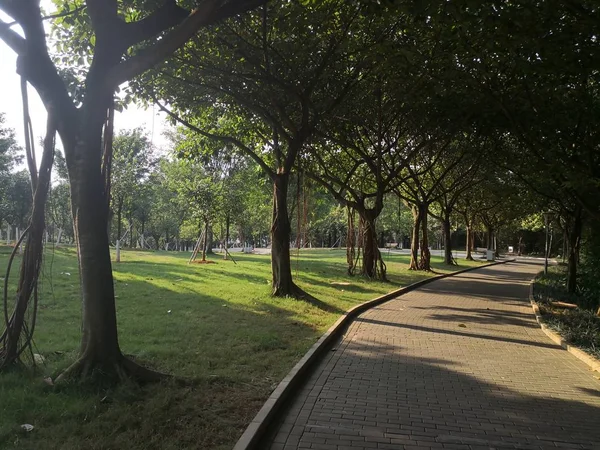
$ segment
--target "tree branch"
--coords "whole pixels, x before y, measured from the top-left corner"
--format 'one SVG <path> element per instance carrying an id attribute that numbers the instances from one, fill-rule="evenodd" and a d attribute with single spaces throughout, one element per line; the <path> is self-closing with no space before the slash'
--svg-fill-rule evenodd
<path id="1" fill-rule="evenodd" d="M 126 24 L 125 28 L 129 46 L 137 44 L 149 39 L 181 23 L 190 15 L 189 11 L 177 5 L 176 0 L 166 0 L 161 7 L 145 18 L 138 21 Z"/>
<path id="2" fill-rule="evenodd" d="M 204 0 L 177 28 L 168 33 L 165 37 L 146 49 L 115 67 L 111 70 L 106 78 L 106 83 L 112 88 L 135 77 L 158 63 L 181 47 L 203 26 L 209 25 L 231 16 L 245 12 L 264 3 L 267 0 L 233 0 L 219 8 L 219 0 Z"/>
<path id="3" fill-rule="evenodd" d="M 14 31 L 10 29 L 10 24 L 0 20 L 0 39 L 6 43 L 13 51 L 19 55 L 25 54 L 26 50 L 27 44 L 24 38 Z"/>
<path id="4" fill-rule="evenodd" d="M 207 138 L 235 145 L 238 148 L 257 163 L 271 179 L 275 179 L 275 172 L 255 153 L 248 147 L 236 138 L 210 133 L 195 126 L 170 110 L 163 105 L 156 99 L 153 99 L 162 111 L 187 128 Z"/>

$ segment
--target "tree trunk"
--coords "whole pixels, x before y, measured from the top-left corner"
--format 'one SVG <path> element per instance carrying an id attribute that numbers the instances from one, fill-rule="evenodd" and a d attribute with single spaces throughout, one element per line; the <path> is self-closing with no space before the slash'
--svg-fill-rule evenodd
<path id="1" fill-rule="evenodd" d="M 466 221 L 466 234 L 467 232 L 466 239 L 466 260 L 473 260 L 472 254 L 473 244 L 473 240 L 474 236 L 473 234 L 472 227 L 469 221 Z"/>
<path id="2" fill-rule="evenodd" d="M 430 259 L 430 255 L 428 239 L 428 205 L 421 205 L 421 216 L 422 214 L 421 222 L 422 232 L 421 247 L 421 251 L 419 265 L 419 270 L 431 271 Z"/>
<path id="3" fill-rule="evenodd" d="M 273 208 L 271 232 L 271 254 L 272 276 L 272 296 L 298 296 L 301 291 L 294 283 L 292 277 L 290 255 L 290 238 L 291 228 L 288 215 L 287 204 L 287 196 L 289 184 L 289 173 L 279 173 L 274 176 Z"/>
<path id="4" fill-rule="evenodd" d="M 94 120 L 94 110 L 86 111 L 78 128 L 80 134 L 63 141 L 68 166 L 75 239 L 79 258 L 80 283 L 82 292 L 82 336 L 79 359 L 58 378 L 61 379 L 76 376 L 83 378 L 95 375 L 103 379 L 116 381 L 131 377 L 146 380 L 158 380 L 160 376 L 137 365 L 123 356 L 118 343 L 114 287 L 107 230 L 108 214 L 107 208 L 98 206 L 106 204 L 107 195 L 101 171 L 101 140 L 102 120 Z M 73 143 L 73 147 L 69 147 L 69 142 Z"/>
<path id="5" fill-rule="evenodd" d="M 413 222 L 411 242 L 411 256 L 409 270 L 419 270 L 418 257 L 420 235 L 420 230 L 422 217 L 421 214 L 421 210 L 418 206 L 412 205 Z"/>
<path id="6" fill-rule="evenodd" d="M 33 200 L 32 211 L 29 223 L 27 239 L 21 266 L 15 309 L 7 323 L 6 334 L 0 338 L 4 345 L 0 352 L 0 367 L 11 365 L 19 360 L 20 353 L 28 348 L 31 342 L 35 326 L 35 319 L 37 312 L 37 294 L 38 280 L 43 257 L 43 239 L 45 224 L 45 208 L 50 182 L 50 176 L 54 154 L 55 130 L 51 128 L 53 121 L 49 120 L 47 136 L 44 141 L 44 149 L 39 173 L 35 172 L 37 167 L 30 168 L 33 192 Z M 33 304 L 30 310 L 31 322 L 27 328 L 26 323 L 26 313 L 33 295 Z"/>
<path id="7" fill-rule="evenodd" d="M 455 264 L 454 260 L 452 256 L 451 235 L 451 231 L 450 214 L 444 211 L 443 225 L 444 237 L 444 263 L 448 265 L 453 265 Z"/>
<path id="8" fill-rule="evenodd" d="M 133 248 L 134 246 L 134 224 L 132 216 L 131 218 L 130 216 L 128 220 L 130 225 L 128 239 L 129 237 L 129 248 Z"/>
<path id="9" fill-rule="evenodd" d="M 500 257 L 499 251 L 497 243 L 498 230 L 495 230 L 494 234 L 493 235 L 493 245 L 494 255 L 496 258 Z"/>
<path id="10" fill-rule="evenodd" d="M 209 223 L 207 219 L 204 222 L 204 241 L 202 244 L 202 262 L 206 261 L 206 257 L 208 244 L 209 243 L 208 234 Z"/>
<path id="11" fill-rule="evenodd" d="M 563 235 L 562 254 L 562 263 L 565 263 L 566 259 L 566 255 L 568 250 L 568 238 L 569 240 L 568 231 L 566 225 L 563 229 Z"/>
<path id="12" fill-rule="evenodd" d="M 348 265 L 347 271 L 348 275 L 354 275 L 354 272 L 356 264 L 356 242 L 355 219 L 355 211 L 351 207 L 347 207 L 347 218 L 348 222 L 346 240 L 346 247 L 347 267 Z"/>
<path id="13" fill-rule="evenodd" d="M 386 281 L 386 267 L 378 247 L 376 228 L 376 219 L 378 214 L 375 209 L 366 209 L 359 212 L 363 225 L 363 253 L 361 274 L 371 279 L 377 279 L 381 281 Z"/>
<path id="14" fill-rule="evenodd" d="M 83 314 L 82 339 L 80 353 L 81 374 L 85 377 L 94 369 L 98 369 L 107 374 L 117 375 L 117 368 L 123 358 L 118 342 L 112 270 L 110 258 L 108 237 L 106 232 L 108 216 L 106 210 L 97 206 L 105 204 L 104 185 L 100 170 L 100 136 L 99 131 L 92 136 L 85 136 L 88 145 L 96 143 L 92 148 L 81 148 L 71 149 L 70 153 L 76 153 L 76 158 L 69 166 L 69 173 L 76 245 L 78 249 L 81 284 L 83 299 Z M 120 220 L 118 224 L 117 237 L 120 237 Z M 91 149 L 99 158 L 94 158 Z M 117 212 L 120 219 L 120 207 Z"/>
<path id="15" fill-rule="evenodd" d="M 490 225 L 486 225 L 486 246 L 488 250 L 494 250 L 493 235 L 493 229 Z"/>
<path id="16" fill-rule="evenodd" d="M 231 215 L 227 214 L 226 219 L 226 225 L 224 245 L 224 255 L 223 259 L 227 260 L 228 258 L 228 245 L 230 230 L 230 216 Z"/>
<path id="17" fill-rule="evenodd" d="M 119 199 L 117 207 L 117 240 L 119 240 L 120 242 L 122 230 L 122 212 L 123 200 Z"/>
<path id="18" fill-rule="evenodd" d="M 205 238 L 205 250 L 206 254 L 210 254 L 209 255 L 214 253 L 212 249 L 213 239 L 213 234 L 212 227 L 208 227 L 206 231 Z"/>
<path id="19" fill-rule="evenodd" d="M 572 227 L 569 233 L 569 249 L 567 279 L 567 291 L 570 293 L 575 293 L 577 286 L 577 277 L 579 250 L 582 228 L 582 219 L 581 212 L 579 209 L 575 212 L 575 216 Z"/>

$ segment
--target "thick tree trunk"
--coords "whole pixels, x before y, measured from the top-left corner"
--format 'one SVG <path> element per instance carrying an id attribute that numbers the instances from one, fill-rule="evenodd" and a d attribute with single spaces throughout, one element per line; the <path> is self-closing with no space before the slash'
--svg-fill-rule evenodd
<path id="1" fill-rule="evenodd" d="M 494 250 L 494 244 L 493 239 L 494 231 L 492 227 L 488 225 L 486 225 L 486 246 L 488 250 Z"/>
<path id="2" fill-rule="evenodd" d="M 212 254 L 214 253 L 212 249 L 213 239 L 213 234 L 212 227 L 208 227 L 206 231 L 205 238 L 205 250 L 206 254 Z"/>
<path id="3" fill-rule="evenodd" d="M 366 209 L 359 212 L 363 225 L 363 253 L 361 274 L 366 276 L 371 279 L 377 279 L 382 281 L 386 281 L 386 267 L 378 246 L 376 230 L 376 219 L 378 214 L 375 209 Z"/>
<path id="4" fill-rule="evenodd" d="M 452 255 L 451 234 L 451 230 L 450 215 L 444 211 L 443 229 L 444 235 L 444 263 L 448 265 L 454 265 L 455 263 Z"/>
<path id="5" fill-rule="evenodd" d="M 123 356 L 118 343 L 114 288 L 107 230 L 108 213 L 107 208 L 98 207 L 105 204 L 107 195 L 101 171 L 101 136 L 102 122 L 98 121 L 97 126 L 93 125 L 94 121 L 87 118 L 93 124 L 80 125 L 81 134 L 69 142 L 76 142 L 75 148 L 67 146 L 63 137 L 69 173 L 74 230 L 79 259 L 80 282 L 82 293 L 82 336 L 79 359 L 58 378 L 85 377 L 98 376 L 105 380 L 117 381 L 132 377 L 143 380 L 159 380 L 161 376 L 137 365 Z"/>
<path id="6" fill-rule="evenodd" d="M 273 210 L 271 232 L 271 254 L 272 276 L 272 296 L 292 296 L 296 297 L 300 295 L 301 291 L 294 283 L 292 277 L 290 254 L 290 238 L 291 228 L 288 215 L 287 204 L 287 197 L 289 182 L 289 173 L 277 173 L 274 178 L 273 206 Z"/>
<path id="7" fill-rule="evenodd" d="M 106 231 L 108 218 L 106 209 L 97 206 L 105 204 L 104 182 L 100 169 L 100 133 L 85 137 L 89 147 L 93 141 L 97 144 L 90 148 L 80 148 L 72 149 L 68 152 L 76 155 L 70 160 L 69 173 L 75 236 L 79 258 L 79 266 L 83 299 L 83 314 L 82 339 L 80 353 L 81 375 L 85 377 L 97 368 L 106 374 L 117 375 L 117 369 L 123 358 L 118 344 L 116 316 L 112 270 L 110 258 L 108 237 Z M 120 228 L 116 234 L 120 238 Z M 99 159 L 94 158 L 95 153 Z"/>
<path id="8" fill-rule="evenodd" d="M 419 265 L 420 270 L 431 271 L 430 255 L 428 239 L 428 205 L 422 205 L 421 208 L 421 216 L 422 214 L 421 223 L 422 232 L 421 247 L 421 251 Z"/>
<path id="9" fill-rule="evenodd" d="M 570 293 L 575 293 L 577 286 L 577 275 L 580 243 L 582 230 L 582 220 L 581 211 L 577 209 L 572 227 L 569 233 L 569 249 L 567 277 L 567 291 Z"/>
<path id="10" fill-rule="evenodd" d="M 418 257 L 419 246 L 420 238 L 420 230 L 422 217 L 420 208 L 417 206 L 412 206 L 413 222 L 411 242 L 411 256 L 409 270 L 419 270 Z"/>
<path id="11" fill-rule="evenodd" d="M 466 234 L 467 232 L 466 239 L 466 260 L 473 260 L 472 253 L 474 236 L 472 228 L 470 224 L 471 223 L 467 223 L 466 228 Z"/>

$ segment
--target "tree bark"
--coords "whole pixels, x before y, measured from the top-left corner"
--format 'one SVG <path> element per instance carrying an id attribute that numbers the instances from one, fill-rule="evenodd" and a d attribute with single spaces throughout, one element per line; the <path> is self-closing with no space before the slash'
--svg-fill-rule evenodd
<path id="1" fill-rule="evenodd" d="M 355 266 L 356 244 L 355 217 L 355 212 L 352 208 L 348 206 L 347 209 L 347 219 L 348 221 L 346 241 L 346 249 L 347 265 L 348 267 L 347 272 L 350 276 L 354 275 Z"/>
<path id="2" fill-rule="evenodd" d="M 209 244 L 208 232 L 209 224 L 208 220 L 204 220 L 204 241 L 202 245 L 202 261 L 205 262 L 206 260 L 207 248 Z"/>
<path id="3" fill-rule="evenodd" d="M 117 240 L 121 240 L 122 226 L 122 214 L 123 200 L 119 199 L 117 207 Z"/>
<path id="4" fill-rule="evenodd" d="M 87 378 L 91 376 L 98 376 L 105 380 L 119 381 L 131 377 L 146 381 L 159 379 L 163 377 L 139 366 L 123 356 L 118 343 L 114 288 L 107 230 L 108 209 L 97 206 L 106 204 L 107 195 L 101 171 L 102 116 L 94 121 L 94 114 L 99 112 L 93 109 L 84 113 L 81 123 L 73 125 L 75 136 L 70 139 L 62 139 L 67 157 L 70 185 L 75 241 L 78 249 L 80 281 L 82 293 L 82 336 L 79 359 L 60 376 L 59 380 L 74 377 Z M 66 143 L 75 143 L 72 147 Z"/>
<path id="5" fill-rule="evenodd" d="M 466 227 L 466 255 L 465 259 L 468 260 L 473 260 L 472 254 L 473 244 L 473 240 L 474 236 L 472 228 L 470 222 L 467 222 Z"/>
<path id="6" fill-rule="evenodd" d="M 79 363 L 82 376 L 86 376 L 97 368 L 106 374 L 117 375 L 118 367 L 123 358 L 118 344 L 116 316 L 112 270 L 110 258 L 108 236 L 106 232 L 108 218 L 106 209 L 97 206 L 105 204 L 104 182 L 100 169 L 100 127 L 90 130 L 78 140 L 78 147 L 67 152 L 76 156 L 70 160 L 69 171 L 75 237 L 79 258 L 79 266 L 83 299 L 83 324 Z"/>
<path id="7" fill-rule="evenodd" d="M 273 208 L 271 232 L 271 254 L 272 276 L 272 296 L 291 296 L 296 297 L 300 295 L 301 291 L 294 283 L 292 277 L 290 254 L 290 239 L 291 229 L 287 207 L 287 196 L 289 184 L 289 173 L 283 172 L 274 175 L 273 183 L 274 187 L 273 196 Z"/>
<path id="8" fill-rule="evenodd" d="M 43 246 L 43 238 L 45 226 L 45 208 L 50 182 L 50 177 L 54 153 L 55 134 L 54 121 L 50 118 L 48 122 L 48 127 L 39 174 L 36 166 L 30 167 L 33 193 L 33 203 L 26 244 L 22 260 L 15 309 L 8 322 L 6 333 L 0 340 L 4 340 L 3 346 L 0 350 L 0 368 L 17 362 L 21 353 L 30 345 L 35 326 L 35 319 L 37 312 L 37 292 L 38 280 L 42 262 Z M 29 308 L 32 319 L 29 327 L 25 327 L 26 313 L 33 294 L 33 306 Z M 26 337 L 22 340 L 24 328 Z"/>
<path id="9" fill-rule="evenodd" d="M 359 211 L 363 224 L 363 253 L 361 274 L 371 279 L 377 279 L 381 281 L 386 281 L 386 267 L 378 247 L 376 228 L 376 219 L 378 214 L 375 209 L 366 209 Z"/>
<path id="10" fill-rule="evenodd" d="M 575 213 L 575 215 L 572 227 L 569 233 L 569 249 L 567 277 L 567 291 L 570 293 L 575 293 L 577 286 L 577 275 L 578 267 L 579 251 L 582 229 L 582 218 L 581 211 L 579 208 Z"/>
<path id="11" fill-rule="evenodd" d="M 488 250 L 494 250 L 493 236 L 494 232 L 493 228 L 490 225 L 486 225 L 486 246 Z"/>
<path id="12" fill-rule="evenodd" d="M 444 239 L 444 263 L 448 265 L 454 265 L 455 263 L 452 254 L 451 235 L 451 231 L 450 214 L 444 211 L 443 223 Z"/>
<path id="13" fill-rule="evenodd" d="M 421 247 L 421 251 L 419 265 L 419 270 L 431 271 L 430 255 L 428 239 L 428 205 L 421 205 L 421 216 L 422 214 L 421 223 L 422 232 Z"/>
<path id="14" fill-rule="evenodd" d="M 409 270 L 419 270 L 418 256 L 420 237 L 420 230 L 422 217 L 421 214 L 421 210 L 418 206 L 414 205 L 412 206 L 413 222 L 411 242 L 411 256 Z"/>
<path id="15" fill-rule="evenodd" d="M 212 249 L 213 239 L 213 234 L 212 227 L 209 226 L 207 230 L 206 229 L 205 246 L 205 250 L 206 254 L 210 254 L 209 255 L 214 253 Z"/>
<path id="16" fill-rule="evenodd" d="M 227 214 L 226 219 L 226 225 L 224 245 L 224 254 L 223 259 L 227 260 L 228 258 L 228 245 L 230 230 L 230 216 L 231 215 Z"/>

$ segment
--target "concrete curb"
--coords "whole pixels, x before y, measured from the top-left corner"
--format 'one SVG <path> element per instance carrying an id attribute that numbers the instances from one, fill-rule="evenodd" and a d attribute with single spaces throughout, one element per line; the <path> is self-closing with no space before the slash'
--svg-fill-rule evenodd
<path id="1" fill-rule="evenodd" d="M 567 343 L 567 341 L 545 324 L 540 313 L 539 307 L 535 301 L 533 294 L 534 284 L 537 277 L 531 280 L 530 285 L 529 298 L 536 320 L 540 326 L 542 331 L 555 343 L 589 366 L 591 370 L 600 372 L 600 360 L 590 355 L 584 351 Z"/>
<path id="2" fill-rule="evenodd" d="M 483 268 L 515 261 L 515 258 L 474 267 L 471 267 L 447 274 L 443 274 L 424 280 L 419 281 L 353 307 L 341 316 L 308 351 L 279 384 L 264 404 L 237 442 L 233 450 L 253 450 L 264 435 L 269 425 L 294 391 L 305 379 L 305 374 L 312 368 L 315 363 L 343 333 L 350 322 L 364 311 L 432 282 L 444 278 Z"/>

